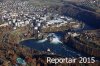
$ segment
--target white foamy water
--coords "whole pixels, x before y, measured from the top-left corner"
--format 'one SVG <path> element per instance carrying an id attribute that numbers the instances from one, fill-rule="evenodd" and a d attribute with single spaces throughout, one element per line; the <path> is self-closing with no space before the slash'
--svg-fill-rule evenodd
<path id="1" fill-rule="evenodd" d="M 54 39 L 50 42 L 55 44 L 62 43 L 57 36 L 54 38 L 52 38 Z"/>
<path id="2" fill-rule="evenodd" d="M 39 40 L 38 43 L 42 43 L 48 40 L 47 39 L 46 37 L 45 39 Z"/>
<path id="3" fill-rule="evenodd" d="M 59 37 L 54 34 L 55 33 L 51 33 L 46 37 L 52 36 L 53 34 L 53 39 L 50 43 L 56 44 L 61 43 L 62 43 L 59 38 Z M 43 42 L 47 41 L 47 38 L 37 41 L 40 43 L 44 43 Z"/>

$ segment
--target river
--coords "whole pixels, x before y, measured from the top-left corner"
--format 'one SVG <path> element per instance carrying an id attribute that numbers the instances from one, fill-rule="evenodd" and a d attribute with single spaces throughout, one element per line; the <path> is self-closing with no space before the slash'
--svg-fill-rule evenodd
<path id="1" fill-rule="evenodd" d="M 60 40 L 64 35 L 64 33 L 62 32 L 61 32 L 52 33 L 55 35 L 55 37 L 52 42 L 47 41 L 47 39 L 46 38 L 41 40 L 37 40 L 31 39 L 32 40 L 27 40 L 20 42 L 22 44 L 28 47 L 41 51 L 47 51 L 48 47 L 51 51 L 51 52 L 64 57 L 75 57 L 86 56 L 86 54 L 81 53 L 78 51 L 62 43 Z M 50 32 L 50 34 L 51 34 L 51 33 Z"/>

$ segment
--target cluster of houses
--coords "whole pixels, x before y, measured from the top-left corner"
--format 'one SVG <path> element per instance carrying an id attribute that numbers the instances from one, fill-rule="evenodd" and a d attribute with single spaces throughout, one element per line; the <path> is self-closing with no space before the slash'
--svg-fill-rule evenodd
<path id="1" fill-rule="evenodd" d="M 1 18 L 2 22 L 7 23 L 12 26 L 14 30 L 20 27 L 26 26 L 27 25 L 31 25 L 29 26 L 35 30 L 39 30 L 40 31 L 42 27 L 45 28 L 47 28 L 49 26 L 53 26 L 53 25 L 58 27 L 64 25 L 64 24 L 68 24 L 72 27 L 74 28 L 78 28 L 80 27 L 80 23 L 69 17 L 65 16 L 60 16 L 62 15 L 52 13 L 46 12 L 47 7 L 43 6 L 44 7 L 36 7 L 29 3 L 29 1 L 22 1 L 18 0 L 16 1 L 10 0 L 6 0 L 8 1 L 0 2 L 1 11 L 0 12 L 0 20 Z"/>
<path id="2" fill-rule="evenodd" d="M 28 1 L 14 0 L 5 0 L 2 2 L 0 2 L 0 12 L 3 12 L 5 10 L 9 12 L 14 12 L 14 11 L 18 13 L 22 12 L 20 11 L 29 12 L 40 11 L 44 11 L 46 8 L 46 6 L 36 6 L 32 3 L 30 2 L 32 1 Z"/>
<path id="3" fill-rule="evenodd" d="M 9 26 L 10 24 L 13 28 L 14 29 L 18 29 L 16 28 L 22 27 L 27 25 L 31 25 L 29 26 L 37 30 L 38 29 L 43 27 L 47 27 L 51 25 L 51 26 L 54 25 L 58 26 L 58 27 L 64 24 L 65 24 L 69 23 L 68 24 L 73 26 L 70 27 L 78 28 L 80 25 L 80 23 L 75 21 L 75 20 L 69 17 L 58 15 L 60 14 L 54 14 L 50 13 L 44 14 L 40 14 L 35 12 L 33 13 L 25 12 L 27 13 L 23 12 L 22 13 L 10 12 L 9 13 L 6 11 L 4 11 L 2 17 L 2 21 L 8 23 Z"/>

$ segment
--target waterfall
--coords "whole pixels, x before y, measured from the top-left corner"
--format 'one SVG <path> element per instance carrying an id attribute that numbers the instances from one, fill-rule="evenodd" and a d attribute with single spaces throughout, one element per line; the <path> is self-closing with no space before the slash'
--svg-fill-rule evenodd
<path id="1" fill-rule="evenodd" d="M 61 42 L 59 37 L 55 35 L 57 34 L 53 33 L 49 33 L 51 34 L 47 34 L 49 35 L 45 38 L 41 40 L 37 41 L 40 43 L 46 42 L 48 40 L 47 37 L 52 37 L 53 37 L 52 41 L 49 42 L 53 44 L 57 44 L 61 43 L 62 45 L 62 42 Z"/>
<path id="2" fill-rule="evenodd" d="M 47 39 L 46 37 L 45 39 L 39 40 L 38 43 L 42 43 L 48 40 Z"/>
<path id="3" fill-rule="evenodd" d="M 59 37 L 54 34 L 53 33 L 54 37 L 52 41 L 50 42 L 54 44 L 62 43 L 59 38 Z"/>

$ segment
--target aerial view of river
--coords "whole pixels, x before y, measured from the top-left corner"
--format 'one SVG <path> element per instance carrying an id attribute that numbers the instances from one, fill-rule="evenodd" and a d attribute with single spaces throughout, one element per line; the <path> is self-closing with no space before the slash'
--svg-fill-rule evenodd
<path id="1" fill-rule="evenodd" d="M 81 53 L 78 51 L 66 45 L 59 40 L 63 37 L 64 33 L 65 32 L 57 32 L 55 33 L 51 33 L 48 35 L 53 34 L 54 36 L 53 41 L 51 42 L 47 41 L 47 38 L 40 40 L 35 40 L 33 39 L 27 40 L 20 42 L 22 44 L 28 47 L 41 51 L 47 51 L 49 48 L 51 52 L 64 57 L 75 57 L 86 56 L 86 54 Z"/>
<path id="2" fill-rule="evenodd" d="M 48 47 L 51 51 L 51 52 L 55 53 L 55 54 L 67 57 L 75 57 L 86 56 L 84 57 L 89 56 L 87 54 L 80 52 L 71 47 L 70 47 L 66 44 L 63 43 L 59 40 L 63 37 L 64 33 L 63 35 L 64 32 L 55 32 L 57 33 L 52 33 L 55 35 L 52 42 L 48 42 L 47 39 L 47 38 L 40 40 L 32 40 L 34 39 L 27 40 L 20 42 L 21 44 L 34 49 L 41 51 L 47 51 Z M 92 29 L 92 26 L 87 24 L 85 24 L 84 28 L 77 30 L 76 31 L 80 32 L 84 30 L 91 30 L 96 28 L 93 27 Z M 85 22 L 84 21 L 84 23 L 85 23 Z"/>

